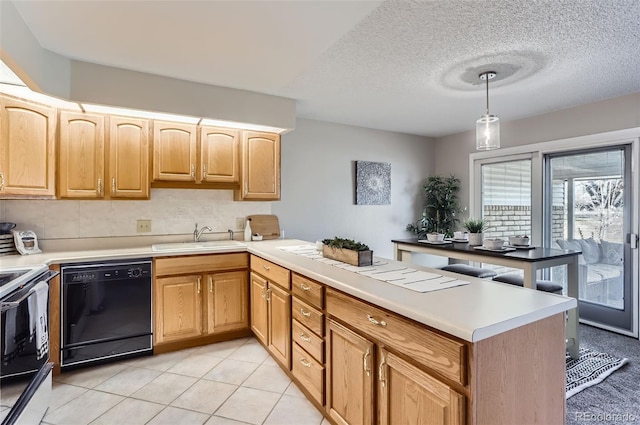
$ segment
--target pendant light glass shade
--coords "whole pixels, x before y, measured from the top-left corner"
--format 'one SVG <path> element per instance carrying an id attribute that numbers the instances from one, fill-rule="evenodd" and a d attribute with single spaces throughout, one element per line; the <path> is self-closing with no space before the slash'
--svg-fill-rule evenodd
<path id="1" fill-rule="evenodd" d="M 476 150 L 491 150 L 500 148 L 500 126 L 498 116 L 485 114 L 478 119 L 476 123 Z"/>
<path id="2" fill-rule="evenodd" d="M 490 150 L 500 148 L 500 128 L 499 119 L 497 116 L 489 114 L 489 80 L 496 77 L 496 73 L 492 71 L 480 73 L 479 78 L 482 80 L 486 81 L 486 113 L 479 118 L 476 123 L 476 150 Z"/>

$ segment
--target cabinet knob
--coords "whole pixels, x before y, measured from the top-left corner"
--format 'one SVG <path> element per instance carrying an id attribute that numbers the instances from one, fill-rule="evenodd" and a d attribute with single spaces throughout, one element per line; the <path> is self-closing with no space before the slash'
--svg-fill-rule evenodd
<path id="1" fill-rule="evenodd" d="M 363 367 L 365 372 L 367 376 L 370 376 L 371 371 L 368 364 L 368 359 L 370 356 L 370 348 L 367 348 L 363 356 Z"/>
<path id="2" fill-rule="evenodd" d="M 386 361 L 386 360 L 383 354 L 381 360 L 379 367 L 378 373 L 378 377 L 382 387 L 384 388 L 385 384 L 386 384 L 386 380 L 384 376 L 384 373 Z"/>
<path id="3" fill-rule="evenodd" d="M 300 360 L 300 363 L 304 366 L 308 368 L 312 367 L 311 366 L 311 363 L 304 358 Z"/>
<path id="4" fill-rule="evenodd" d="M 98 178 L 97 183 L 97 192 L 98 196 L 102 196 L 102 178 Z"/>
<path id="5" fill-rule="evenodd" d="M 111 188 L 112 194 L 116 194 L 116 178 L 114 178 L 116 177 L 112 178 L 112 184 Z"/>
<path id="6" fill-rule="evenodd" d="M 379 321 L 372 316 L 368 314 L 367 315 L 367 319 L 373 324 L 379 326 L 386 327 L 387 325 L 387 323 L 383 320 L 381 320 Z"/>
<path id="7" fill-rule="evenodd" d="M 302 308 L 300 308 L 300 313 L 305 317 L 311 317 L 311 312 L 308 312 L 306 311 Z"/>
<path id="8" fill-rule="evenodd" d="M 212 293 L 213 293 L 213 281 L 211 275 L 209 278 L 209 292 Z"/>
<path id="9" fill-rule="evenodd" d="M 198 277 L 197 280 L 197 293 L 200 294 L 201 292 L 201 277 Z"/>
<path id="10" fill-rule="evenodd" d="M 299 338 L 308 343 L 311 343 L 311 338 L 307 335 L 305 333 L 301 333 Z"/>
<path id="11" fill-rule="evenodd" d="M 5 178 L 3 173 L 0 173 L 0 191 L 4 191 L 5 187 Z"/>
<path id="12" fill-rule="evenodd" d="M 195 165 L 193 164 L 191 164 L 191 177 L 195 179 Z"/>

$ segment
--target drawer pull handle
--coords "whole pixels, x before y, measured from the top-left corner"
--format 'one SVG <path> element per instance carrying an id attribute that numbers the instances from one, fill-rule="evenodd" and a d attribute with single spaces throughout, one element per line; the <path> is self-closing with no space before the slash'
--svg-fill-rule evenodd
<path id="1" fill-rule="evenodd" d="M 98 178 L 97 183 L 97 194 L 98 196 L 102 196 L 102 178 Z"/>
<path id="2" fill-rule="evenodd" d="M 308 343 L 311 343 L 311 338 L 307 335 L 305 333 L 301 333 L 300 336 L 300 338 L 304 341 Z"/>
<path id="3" fill-rule="evenodd" d="M 201 292 L 201 277 L 198 277 L 197 280 L 197 293 L 200 294 Z"/>
<path id="4" fill-rule="evenodd" d="M 387 325 L 387 323 L 383 320 L 381 320 L 379 321 L 372 316 L 368 314 L 367 315 L 368 320 L 372 323 L 372 324 L 384 327 L 388 326 Z"/>
<path id="5" fill-rule="evenodd" d="M 191 164 L 191 178 L 195 179 L 195 165 L 193 164 Z"/>
<path id="6" fill-rule="evenodd" d="M 271 301 L 271 289 L 268 289 L 266 292 L 266 301 L 269 302 Z"/>
<path id="7" fill-rule="evenodd" d="M 263 265 L 264 270 L 270 270 L 270 267 L 266 265 Z"/>
<path id="8" fill-rule="evenodd" d="M 308 368 L 312 367 L 311 366 L 311 363 L 305 359 L 304 358 L 300 360 L 300 363 L 304 366 Z"/>
<path id="9" fill-rule="evenodd" d="M 212 293 L 213 293 L 213 281 L 211 276 L 209 276 L 209 292 Z"/>
<path id="10" fill-rule="evenodd" d="M 368 360 L 367 360 L 371 353 L 369 348 L 367 348 L 363 356 L 363 365 L 364 371 L 365 371 L 367 376 L 370 376 L 371 371 L 368 365 Z"/>
<path id="11" fill-rule="evenodd" d="M 5 187 L 5 178 L 3 173 L 0 173 L 0 191 L 4 191 Z"/>
<path id="12" fill-rule="evenodd" d="M 205 179 L 207 175 L 207 166 L 206 164 L 202 164 L 202 179 Z"/>
<path id="13" fill-rule="evenodd" d="M 115 195 L 116 193 L 116 178 L 112 178 L 112 188 L 111 186 L 112 195 Z"/>
<path id="14" fill-rule="evenodd" d="M 386 382 L 386 380 L 384 376 L 384 367 L 386 363 L 386 359 L 385 359 L 384 355 L 383 355 L 380 363 L 378 372 L 379 376 L 379 380 L 381 384 L 381 385 L 384 389 Z"/>
<path id="15" fill-rule="evenodd" d="M 300 283 L 300 287 L 303 291 L 308 292 L 311 290 L 311 287 L 303 283 Z"/>
<path id="16" fill-rule="evenodd" d="M 302 308 L 300 308 L 300 313 L 305 317 L 311 317 L 311 312 L 307 312 Z"/>

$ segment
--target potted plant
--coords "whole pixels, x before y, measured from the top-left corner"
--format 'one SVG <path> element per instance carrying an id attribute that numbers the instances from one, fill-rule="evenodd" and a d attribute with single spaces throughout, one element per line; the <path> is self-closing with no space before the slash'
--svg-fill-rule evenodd
<path id="1" fill-rule="evenodd" d="M 329 258 L 357 266 L 367 266 L 372 265 L 373 253 L 366 244 L 349 239 L 335 237 L 332 239 L 325 239 L 322 241 L 323 245 L 323 256 Z"/>
<path id="2" fill-rule="evenodd" d="M 478 219 L 470 218 L 464 221 L 463 226 L 469 233 L 469 245 L 482 245 L 483 241 L 483 233 L 487 228 L 487 223 L 482 219 Z"/>
<path id="3" fill-rule="evenodd" d="M 443 234 L 447 237 L 452 237 L 457 223 L 459 222 L 457 215 L 463 211 L 459 204 L 458 195 L 460 188 L 460 180 L 452 175 L 449 177 L 433 176 L 428 178 L 424 186 L 424 209 L 422 215 L 415 223 L 406 225 L 406 229 L 423 238 L 428 234 L 433 233 Z"/>

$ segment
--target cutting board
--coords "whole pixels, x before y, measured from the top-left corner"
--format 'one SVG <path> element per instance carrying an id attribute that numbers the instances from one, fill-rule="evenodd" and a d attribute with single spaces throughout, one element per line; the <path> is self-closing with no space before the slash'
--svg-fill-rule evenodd
<path id="1" fill-rule="evenodd" d="M 264 240 L 272 239 L 276 239 L 280 237 L 280 227 L 278 217 L 275 215 L 251 215 L 246 218 L 251 218 L 251 228 L 253 234 L 258 234 L 262 235 Z"/>

